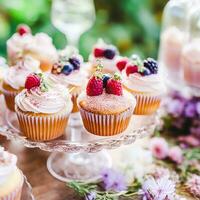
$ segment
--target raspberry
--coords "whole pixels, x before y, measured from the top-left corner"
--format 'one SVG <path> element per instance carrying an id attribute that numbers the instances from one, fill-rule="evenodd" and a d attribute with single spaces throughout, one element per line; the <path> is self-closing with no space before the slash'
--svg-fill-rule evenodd
<path id="1" fill-rule="evenodd" d="M 126 69 L 126 73 L 128 77 L 129 75 L 134 73 L 138 73 L 138 66 L 136 65 L 128 65 Z"/>
<path id="2" fill-rule="evenodd" d="M 122 85 L 121 81 L 119 79 L 121 78 L 117 75 L 114 75 L 114 78 L 108 80 L 107 83 L 106 87 L 106 91 L 108 94 L 112 94 L 120 96 L 123 94 Z"/>
<path id="3" fill-rule="evenodd" d="M 151 73 L 153 74 L 157 74 L 158 70 L 158 66 L 157 61 L 156 61 L 152 58 L 147 58 L 147 60 L 144 60 L 144 64 L 143 62 L 144 67 L 145 67 L 150 70 Z"/>
<path id="4" fill-rule="evenodd" d="M 102 94 L 103 92 L 103 80 L 97 77 L 93 76 L 93 78 L 92 76 L 88 82 L 86 89 L 86 92 L 88 96 L 97 96 Z"/>
<path id="5" fill-rule="evenodd" d="M 104 50 L 99 48 L 95 48 L 94 51 L 94 56 L 97 58 L 105 56 L 104 55 Z"/>
<path id="6" fill-rule="evenodd" d="M 127 61 L 128 60 L 124 59 L 119 61 L 118 61 L 116 65 L 119 70 L 120 71 L 121 71 L 126 67 Z"/>
<path id="7" fill-rule="evenodd" d="M 31 31 L 29 27 L 30 26 L 24 25 L 26 24 L 22 24 L 17 27 L 17 31 L 21 37 L 22 36 L 25 34 L 30 33 L 31 33 Z"/>
<path id="8" fill-rule="evenodd" d="M 29 90 L 36 87 L 39 87 L 41 83 L 41 78 L 36 74 L 31 74 L 26 78 L 25 87 L 28 91 Z"/>

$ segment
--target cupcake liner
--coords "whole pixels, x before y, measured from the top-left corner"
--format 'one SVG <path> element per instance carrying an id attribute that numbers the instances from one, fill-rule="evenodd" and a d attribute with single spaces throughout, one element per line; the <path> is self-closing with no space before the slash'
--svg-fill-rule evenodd
<path id="1" fill-rule="evenodd" d="M 22 178 L 22 182 L 20 186 L 13 191 L 7 195 L 3 197 L 0 197 L 0 200 L 20 200 L 21 199 L 22 189 L 24 181 L 24 178 Z"/>
<path id="2" fill-rule="evenodd" d="M 134 110 L 134 114 L 139 115 L 149 115 L 155 113 L 160 106 L 161 98 L 161 96 L 152 96 L 147 94 L 133 93 L 136 99 L 136 106 Z"/>
<path id="3" fill-rule="evenodd" d="M 22 133 L 28 138 L 35 141 L 45 141 L 52 140 L 59 137 L 64 134 L 65 129 L 67 125 L 69 115 L 67 114 L 46 115 L 40 115 L 34 116 L 33 114 L 29 113 L 24 113 L 21 111 L 16 107 L 16 111 Z"/>
<path id="4" fill-rule="evenodd" d="M 86 130 L 91 133 L 95 135 L 102 136 L 110 136 L 114 135 L 119 134 L 126 130 L 128 126 L 132 115 L 133 110 L 134 109 L 130 108 L 121 113 L 115 114 L 97 114 L 90 112 L 87 111 L 81 108 L 79 108 L 83 123 Z"/>
<path id="5" fill-rule="evenodd" d="M 15 99 L 16 95 L 20 92 L 16 91 L 11 91 L 3 89 L 3 92 L 6 104 L 8 109 L 14 112 L 15 112 Z"/>

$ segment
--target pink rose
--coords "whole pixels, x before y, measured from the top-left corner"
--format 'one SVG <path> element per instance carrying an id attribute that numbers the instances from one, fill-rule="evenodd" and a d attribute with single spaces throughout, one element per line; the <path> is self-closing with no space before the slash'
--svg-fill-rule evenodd
<path id="1" fill-rule="evenodd" d="M 150 145 L 150 149 L 153 155 L 154 156 L 158 159 L 165 159 L 168 155 L 168 144 L 165 139 L 156 137 L 152 139 L 151 138 Z"/>
<path id="2" fill-rule="evenodd" d="M 178 164 L 181 164 L 183 162 L 183 158 L 182 149 L 181 151 L 180 147 L 176 146 L 174 147 L 173 147 L 169 150 L 168 157 L 173 161 Z"/>

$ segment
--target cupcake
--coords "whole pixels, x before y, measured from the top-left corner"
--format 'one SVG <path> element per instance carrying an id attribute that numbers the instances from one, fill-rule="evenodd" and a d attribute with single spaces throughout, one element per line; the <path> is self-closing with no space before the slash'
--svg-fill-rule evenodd
<path id="1" fill-rule="evenodd" d="M 84 85 L 86 85 L 88 74 L 85 69 L 83 65 L 83 59 L 81 55 L 79 54 L 77 49 L 69 47 L 60 53 L 59 57 L 59 61 L 55 63 L 54 64 L 51 71 L 48 75 L 49 80 L 54 84 L 61 84 L 63 85 L 71 91 L 73 106 L 72 113 L 74 113 L 78 112 L 77 99 L 78 96 L 81 92 Z"/>
<path id="2" fill-rule="evenodd" d="M 139 115 L 147 115 L 155 113 L 159 107 L 160 106 L 161 98 L 165 91 L 165 88 L 161 78 L 160 74 L 158 74 L 158 67 L 157 63 L 154 59 L 150 58 L 149 58 L 143 62 L 141 61 L 139 57 L 135 56 L 134 55 L 127 64 L 126 67 L 123 71 L 123 85 L 125 89 L 133 94 L 136 98 L 137 103 L 134 112 L 134 114 Z"/>
<path id="3" fill-rule="evenodd" d="M 181 58 L 181 62 L 183 69 L 184 79 L 187 84 L 194 87 L 199 87 L 200 89 L 200 45 L 200 39 L 193 39 L 195 40 L 191 41 L 186 45 L 185 46 L 182 52 Z"/>
<path id="4" fill-rule="evenodd" d="M 23 176 L 21 172 L 17 167 L 16 165 L 17 161 L 17 157 L 16 156 L 5 151 L 3 147 L 0 147 L 0 199 L 3 200 L 20 200 L 21 198 L 21 194 L 24 180 Z"/>
<path id="5" fill-rule="evenodd" d="M 18 61 L 18 62 L 16 65 L 9 68 L 8 69 L 5 74 L 2 86 L 2 91 L 4 95 L 6 103 L 7 106 L 9 110 L 14 111 L 15 111 L 14 105 L 14 101 L 15 97 L 19 92 L 23 90 L 26 78 L 30 73 L 37 72 L 40 70 L 39 67 L 39 61 L 36 60 L 29 56 L 25 56 L 23 60 Z"/>
<path id="6" fill-rule="evenodd" d="M 89 57 L 89 61 L 91 64 L 92 65 L 91 70 L 92 74 L 94 71 L 95 73 L 96 67 L 99 63 L 99 60 L 104 67 L 102 72 L 114 74 L 117 70 L 116 64 L 115 62 L 119 55 L 117 48 L 115 46 L 108 44 L 107 44 L 101 39 L 100 38 L 94 46 L 92 52 Z"/>
<path id="7" fill-rule="evenodd" d="M 7 42 L 7 48 L 8 60 L 10 65 L 15 65 L 20 58 L 25 56 L 27 55 L 31 56 L 39 61 L 40 61 L 40 66 L 42 71 L 46 71 L 50 70 L 54 62 L 56 62 L 57 58 L 57 52 L 52 42 L 52 40 L 47 34 L 43 33 L 39 33 L 35 35 L 32 35 L 29 27 L 25 25 L 20 25 L 17 30 L 17 31 Z"/>
<path id="8" fill-rule="evenodd" d="M 135 98 L 127 91 L 123 91 L 120 77 L 117 73 L 113 77 L 106 75 L 102 75 L 101 71 L 97 71 L 90 79 L 87 84 L 86 91 L 82 92 L 78 98 L 78 104 L 83 123 L 86 130 L 91 133 L 100 136 L 110 136 L 122 133 L 126 130 L 129 124 L 136 102 Z"/>
<path id="9" fill-rule="evenodd" d="M 47 78 L 42 74 L 32 74 L 27 77 L 25 84 L 25 89 L 16 96 L 15 101 L 15 108 L 17 115 L 21 131 L 27 138 L 36 141 L 46 141 L 54 139 L 59 137 L 64 134 L 65 129 L 67 124 L 69 115 L 72 109 L 72 105 L 71 96 L 68 91 L 64 86 L 58 84 L 56 85 L 50 85 Z"/>

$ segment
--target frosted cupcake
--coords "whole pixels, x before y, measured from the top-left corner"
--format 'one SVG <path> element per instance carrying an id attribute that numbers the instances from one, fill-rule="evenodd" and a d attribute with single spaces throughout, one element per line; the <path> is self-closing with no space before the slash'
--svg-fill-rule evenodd
<path id="1" fill-rule="evenodd" d="M 48 77 L 53 84 L 61 84 L 63 85 L 71 91 L 72 98 L 73 104 L 73 108 L 72 113 L 78 112 L 77 99 L 78 96 L 81 92 L 84 86 L 86 85 L 88 74 L 86 70 L 83 65 L 83 60 L 82 56 L 78 53 L 77 49 L 72 48 L 68 48 L 62 52 L 60 52 L 59 61 L 55 63 L 54 64 L 52 68 L 51 73 L 48 74 Z"/>
<path id="2" fill-rule="evenodd" d="M 134 112 L 134 114 L 141 115 L 145 115 L 152 114 L 157 111 L 160 105 L 161 99 L 165 91 L 165 88 L 161 78 L 160 74 L 158 74 L 158 66 L 156 61 L 151 58 L 149 58 L 143 62 L 141 61 L 139 57 L 135 56 L 130 61 L 126 66 L 126 67 L 123 71 L 123 85 L 125 89 L 133 94 L 136 98 L 137 103 Z"/>
<path id="3" fill-rule="evenodd" d="M 95 73 L 96 67 L 99 63 L 99 60 L 104 67 L 102 72 L 114 74 L 117 70 L 116 64 L 115 62 L 118 57 L 119 54 L 117 49 L 115 46 L 108 44 L 107 44 L 101 39 L 100 38 L 94 46 L 92 52 L 89 57 L 89 62 L 90 62 L 92 66 L 91 70 L 92 74 L 94 71 Z"/>
<path id="4" fill-rule="evenodd" d="M 127 128 L 131 118 L 136 102 L 135 98 L 129 93 L 125 91 L 123 91 L 121 82 L 119 74 L 115 74 L 113 78 L 107 75 L 103 75 L 100 71 L 97 71 L 90 79 L 88 83 L 86 88 L 86 92 L 82 92 L 78 99 L 78 103 L 83 123 L 86 130 L 91 133 L 96 135 L 103 136 L 110 136 L 118 134 L 124 132 Z"/>
<path id="5" fill-rule="evenodd" d="M 24 60 L 18 61 L 18 62 L 16 65 L 9 68 L 8 69 L 5 74 L 2 86 L 2 91 L 4 95 L 7 107 L 12 111 L 15 111 L 14 106 L 14 99 L 17 94 L 24 89 L 24 86 L 26 78 L 30 73 L 37 72 L 41 69 L 39 68 L 40 64 L 39 61 L 36 60 L 29 56 L 24 57 Z"/>
<path id="6" fill-rule="evenodd" d="M 20 58 L 25 56 L 28 55 L 40 61 L 40 66 L 42 70 L 42 71 L 46 71 L 50 70 L 52 66 L 56 61 L 58 57 L 57 56 L 57 52 L 52 42 L 52 40 L 47 34 L 43 33 L 39 33 L 35 35 L 32 35 L 29 27 L 25 25 L 22 25 L 18 27 L 17 31 L 7 42 L 7 50 L 8 58 L 10 65 L 15 65 Z"/>
<path id="7" fill-rule="evenodd" d="M 181 63 L 183 67 L 184 77 L 185 82 L 190 85 L 195 87 L 199 87 L 200 89 L 200 39 L 194 39 L 194 40 L 189 42 L 184 48 L 181 57 Z"/>
<path id="8" fill-rule="evenodd" d="M 4 148 L 0 146 L 0 199 L 3 200 L 19 200 L 21 199 L 21 195 L 24 179 L 22 174 L 16 165 L 17 161 L 17 157 L 16 156 L 5 151 L 4 152 Z"/>
<path id="9" fill-rule="evenodd" d="M 43 74 L 32 74 L 27 77 L 25 85 L 25 89 L 16 96 L 15 101 L 15 108 L 19 122 L 22 133 L 28 138 L 35 141 L 46 141 L 54 139 L 59 137 L 64 134 L 64 131 L 67 125 L 69 115 L 72 109 L 72 105 L 71 96 L 68 91 L 64 86 L 60 85 L 49 85 L 48 81 Z"/>

